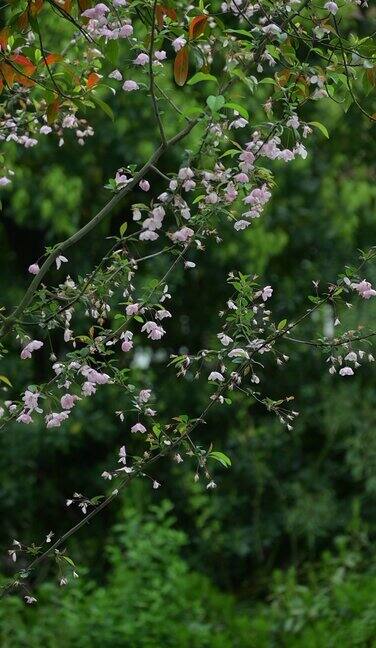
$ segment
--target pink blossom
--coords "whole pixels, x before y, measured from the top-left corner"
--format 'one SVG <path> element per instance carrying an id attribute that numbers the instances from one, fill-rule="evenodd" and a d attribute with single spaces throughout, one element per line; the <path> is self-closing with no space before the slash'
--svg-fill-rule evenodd
<path id="1" fill-rule="evenodd" d="M 68 410 L 72 409 L 75 405 L 75 402 L 80 399 L 79 398 L 78 396 L 69 394 L 66 394 L 62 396 L 60 400 L 61 406 L 64 410 Z"/>
<path id="2" fill-rule="evenodd" d="M 118 81 L 121 81 L 123 77 L 122 76 L 121 72 L 117 69 L 114 70 L 114 71 L 109 74 L 109 78 L 112 78 Z"/>
<path id="3" fill-rule="evenodd" d="M 122 38 L 127 38 L 133 34 L 133 27 L 132 25 L 127 23 L 120 28 L 119 33 L 119 37 Z"/>
<path id="4" fill-rule="evenodd" d="M 262 289 L 261 294 L 262 299 L 264 302 L 268 300 L 272 295 L 273 293 L 273 289 L 270 287 L 272 286 L 267 286 Z"/>
<path id="5" fill-rule="evenodd" d="M 159 236 L 156 232 L 147 230 L 146 230 L 142 232 L 141 233 L 139 237 L 140 240 L 149 241 L 154 241 L 158 239 L 160 237 Z"/>
<path id="6" fill-rule="evenodd" d="M 60 427 L 62 422 L 67 419 L 68 419 L 69 415 L 69 413 L 65 411 L 61 412 L 48 414 L 45 418 L 46 422 L 46 427 L 49 428 Z"/>
<path id="7" fill-rule="evenodd" d="M 25 424 L 29 424 L 33 422 L 29 412 L 23 411 L 17 418 L 17 422 Z"/>
<path id="8" fill-rule="evenodd" d="M 248 221 L 244 220 L 239 220 L 234 223 L 234 229 L 237 231 L 243 230 L 250 226 L 252 224 Z"/>
<path id="9" fill-rule="evenodd" d="M 139 184 L 140 187 L 143 191 L 148 192 L 150 189 L 150 184 L 147 180 L 143 179 L 142 179 Z"/>
<path id="10" fill-rule="evenodd" d="M 149 56 L 145 53 L 140 53 L 133 62 L 136 66 L 137 65 L 143 66 L 149 62 Z"/>
<path id="11" fill-rule="evenodd" d="M 137 423 L 131 427 L 131 432 L 134 433 L 141 432 L 139 433 L 144 433 L 146 432 L 146 428 L 141 423 Z"/>
<path id="12" fill-rule="evenodd" d="M 52 132 L 52 128 L 46 124 L 40 128 L 40 133 L 46 135 Z"/>
<path id="13" fill-rule="evenodd" d="M 118 462 L 124 464 L 125 466 L 126 462 L 126 449 L 124 445 L 120 448 L 119 453 L 119 458 Z"/>
<path id="14" fill-rule="evenodd" d="M 334 15 L 336 14 L 338 10 L 338 5 L 334 2 L 330 1 L 325 3 L 324 8 Z"/>
<path id="15" fill-rule="evenodd" d="M 92 8 L 86 10 L 80 15 L 82 16 L 91 19 L 95 19 L 97 20 L 101 18 L 107 13 L 109 12 L 109 8 L 103 3 L 98 4 Z"/>
<path id="16" fill-rule="evenodd" d="M 38 340 L 33 340 L 25 346 L 21 352 L 20 356 L 22 360 L 31 358 L 31 354 L 35 351 L 41 349 L 39 348 L 43 347 L 43 342 L 42 342 Z"/>
<path id="17" fill-rule="evenodd" d="M 217 336 L 223 346 L 227 346 L 234 341 L 233 340 L 230 336 L 229 336 L 224 333 L 219 333 Z"/>
<path id="18" fill-rule="evenodd" d="M 5 176 L 1 177 L 0 178 L 0 186 L 6 186 L 11 183 L 11 180 Z"/>
<path id="19" fill-rule="evenodd" d="M 208 379 L 209 381 L 213 381 L 224 382 L 225 378 L 224 377 L 220 372 L 214 371 L 210 373 Z"/>
<path id="20" fill-rule="evenodd" d="M 193 229 L 186 227 L 184 227 L 172 234 L 171 235 L 171 239 L 176 242 L 187 242 L 194 234 L 194 230 L 191 230 Z"/>
<path id="21" fill-rule="evenodd" d="M 39 265 L 36 263 L 34 263 L 29 266 L 28 271 L 31 274 L 36 275 L 39 273 L 40 269 Z"/>
<path id="22" fill-rule="evenodd" d="M 62 263 L 67 263 L 68 261 L 68 260 L 65 256 L 61 255 L 59 255 L 55 260 L 56 266 L 59 271 L 60 268 Z"/>
<path id="23" fill-rule="evenodd" d="M 160 340 L 163 336 L 165 334 L 165 330 L 160 326 L 158 326 L 156 322 L 150 321 L 149 321 L 145 323 L 141 329 L 142 333 L 146 331 L 148 333 L 148 337 L 153 340 Z"/>
<path id="24" fill-rule="evenodd" d="M 183 167 L 179 170 L 178 177 L 179 179 L 183 181 L 191 179 L 194 177 L 194 172 L 188 167 Z"/>
<path id="25" fill-rule="evenodd" d="M 140 403 L 145 403 L 149 401 L 151 396 L 151 390 L 149 389 L 144 389 L 139 392 L 138 399 Z"/>
<path id="26" fill-rule="evenodd" d="M 139 309 L 139 304 L 137 303 L 131 303 L 133 304 L 129 304 L 126 308 L 126 315 L 128 316 L 132 316 L 138 313 Z"/>
<path id="27" fill-rule="evenodd" d="M 124 340 L 122 343 L 121 348 L 123 352 L 129 352 L 133 347 L 133 342 L 130 340 Z"/>
<path id="28" fill-rule="evenodd" d="M 31 412 L 35 410 L 39 412 L 39 413 L 43 411 L 38 407 L 38 400 L 40 396 L 40 392 L 33 392 L 29 390 L 26 390 L 22 399 L 24 403 L 26 408 Z"/>
<path id="29" fill-rule="evenodd" d="M 170 312 L 168 310 L 164 309 L 160 309 L 155 313 L 155 317 L 159 320 L 162 320 L 166 318 L 171 318 L 172 316 Z"/>
<path id="30" fill-rule="evenodd" d="M 249 359 L 249 355 L 247 351 L 243 349 L 239 348 L 235 348 L 228 353 L 228 356 L 229 358 L 240 357 L 247 359 Z"/>
<path id="31" fill-rule="evenodd" d="M 346 367 L 341 368 L 339 372 L 340 376 L 350 376 L 354 375 L 354 372 L 352 368 L 348 366 L 344 366 Z"/>
<path id="32" fill-rule="evenodd" d="M 249 178 L 247 174 L 243 172 L 241 172 L 234 176 L 234 180 L 237 182 L 241 183 L 245 183 L 249 182 Z"/>
<path id="33" fill-rule="evenodd" d="M 180 36 L 181 37 L 177 37 L 176 39 L 172 41 L 172 45 L 176 53 L 186 45 L 186 41 L 184 37 Z"/>
<path id="34" fill-rule="evenodd" d="M 155 51 L 154 54 L 154 55 L 157 60 L 158 61 L 162 61 L 166 59 L 166 52 L 163 50 L 159 51 Z"/>
<path id="35" fill-rule="evenodd" d="M 96 386 L 93 382 L 87 381 L 83 383 L 82 390 L 83 395 L 88 396 L 90 396 L 96 392 Z"/>
<path id="36" fill-rule="evenodd" d="M 123 85 L 122 88 L 124 91 L 129 92 L 134 91 L 139 89 L 139 85 L 133 80 L 126 80 Z"/>
<path id="37" fill-rule="evenodd" d="M 214 204 L 218 203 L 219 199 L 218 195 L 214 192 L 211 192 L 206 196 L 205 201 L 208 204 Z"/>
<path id="38" fill-rule="evenodd" d="M 365 299 L 369 299 L 374 296 L 376 295 L 376 292 L 372 287 L 371 283 L 367 281 L 365 279 L 360 282 L 356 284 L 352 284 L 352 288 L 356 290 L 361 297 Z"/>

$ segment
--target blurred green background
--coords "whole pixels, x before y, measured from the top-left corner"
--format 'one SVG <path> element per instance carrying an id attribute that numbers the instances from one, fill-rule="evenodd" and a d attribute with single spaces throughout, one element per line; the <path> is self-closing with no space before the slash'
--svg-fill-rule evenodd
<path id="1" fill-rule="evenodd" d="M 39 604 L 28 608 L 19 596 L 9 596 L 0 603 L 0 646 L 143 647 L 181 646 L 225 648 L 376 646 L 376 493 L 375 374 L 372 365 L 363 366 L 350 381 L 329 376 L 321 353 L 296 346 L 285 346 L 291 360 L 284 368 L 265 367 L 264 382 L 271 396 L 295 395 L 300 417 L 290 433 L 257 404 L 235 395 L 233 407 L 212 413 L 198 433 L 201 443 L 213 442 L 233 460 L 231 470 L 214 469 L 218 488 L 209 492 L 195 482 L 189 461 L 177 466 L 166 460 L 158 466 L 159 491 L 151 491 L 149 483 L 134 483 L 117 501 L 69 541 L 70 553 L 79 566 L 80 579 L 59 588 L 57 575 L 50 566 L 41 568 L 31 585 Z M 133 366 L 134 375 L 156 387 L 157 406 L 162 415 L 199 414 L 211 391 L 201 382 L 178 382 L 172 369 L 166 368 L 165 357 L 187 346 L 192 352 L 209 346 L 219 328 L 218 312 L 230 295 L 226 280 L 228 271 L 258 272 L 275 290 L 272 303 L 276 321 L 304 311 L 313 280 L 334 281 L 347 263 L 356 263 L 358 249 L 365 249 L 376 241 L 375 135 L 371 125 L 353 107 L 345 114 L 341 106 L 328 101 L 306 108 L 305 119 L 322 121 L 331 133 L 328 142 L 318 132 L 310 139 L 308 159 L 274 166 L 277 185 L 265 215 L 247 231 L 235 234 L 230 224 L 222 229 L 223 244 L 208 243 L 206 254 L 197 256 L 197 267 L 191 274 L 177 268 L 170 282 L 174 315 L 158 348 L 144 346 L 144 362 Z M 46 136 L 34 150 L 9 149 L 16 175 L 14 183 L 4 191 L 0 228 L 1 301 L 8 307 L 18 301 L 27 283 L 27 268 L 49 245 L 72 233 L 100 208 L 108 197 L 103 187 L 119 166 L 143 162 L 157 142 L 147 96 L 139 94 L 116 97 L 116 123 L 100 112 L 89 116 L 96 133 L 81 149 L 72 136 L 61 149 L 54 138 Z M 14 537 L 26 544 L 41 542 L 50 529 L 58 536 L 82 514 L 65 509 L 65 500 L 75 491 L 95 496 L 106 488 L 99 474 L 110 465 L 127 436 L 127 429 L 115 416 L 116 403 L 110 387 L 81 403 L 62 427 L 47 430 L 41 424 L 9 426 L 0 436 L 1 573 L 4 582 L 14 569 L 5 553 Z M 104 252 L 104 237 L 115 232 L 130 215 L 130 202 L 125 202 L 89 238 L 69 252 L 69 271 L 73 278 L 90 270 Z M 47 355 L 26 363 L 21 376 L 15 355 L 4 358 L 1 372 L 11 377 L 16 391 L 46 378 L 49 368 Z M 349 323 L 359 321 L 374 326 L 376 307 L 369 302 L 347 316 Z M 325 310 L 306 326 L 320 336 L 332 326 L 335 313 Z M 203 89 L 190 89 L 191 99 L 167 79 L 164 84 L 178 105 L 196 101 Z M 160 169 L 167 173 L 179 167 L 183 144 L 162 159 Z M 142 270 L 146 278 L 164 274 L 169 260 L 159 256 Z M 165 190 L 162 178 L 151 176 L 153 193 Z M 183 146 L 198 148 L 200 133 L 195 131 Z M 250 99 L 248 108 L 257 124 L 257 100 Z M 249 130 L 239 135 L 246 142 Z M 135 193 L 131 202 L 142 201 Z"/>

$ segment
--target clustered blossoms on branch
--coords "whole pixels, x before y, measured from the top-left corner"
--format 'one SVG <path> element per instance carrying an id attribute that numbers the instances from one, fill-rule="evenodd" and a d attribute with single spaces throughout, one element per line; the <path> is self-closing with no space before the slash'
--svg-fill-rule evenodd
<path id="1" fill-rule="evenodd" d="M 157 344 L 168 332 L 168 321 L 173 315 L 174 296 L 169 290 L 169 277 L 177 265 L 193 272 L 210 240 L 220 244 L 229 220 L 237 232 L 252 226 L 253 220 L 261 217 L 272 195 L 277 166 L 306 156 L 310 136 L 329 136 L 323 123 L 305 121 L 305 105 L 326 98 L 355 105 L 373 121 L 358 93 L 362 83 L 372 86 L 376 61 L 375 40 L 370 36 L 360 38 L 346 27 L 346 19 L 367 10 L 367 1 L 345 0 L 341 3 L 303 0 L 249 2 L 245 0 L 185 4 L 181 1 L 123 0 L 95 4 L 87 0 L 34 0 L 14 3 L 6 10 L 7 24 L 0 32 L 0 138 L 5 144 L 0 161 L 0 185 L 6 193 L 17 180 L 7 157 L 7 142 L 29 148 L 37 145 L 43 137 L 54 137 L 58 146 L 64 145 L 70 131 L 81 145 L 94 134 L 89 111 L 94 108 L 116 118 L 118 102 L 131 101 L 132 92 L 146 93 L 150 101 L 150 114 L 155 124 L 155 149 L 149 160 L 114 170 L 106 186 L 112 195 L 107 204 L 75 234 L 46 251 L 42 258 L 30 259 L 28 271 L 33 278 L 18 306 L 1 317 L 2 344 L 18 344 L 21 364 L 46 351 L 45 336 L 51 333 L 64 341 L 65 351 L 58 356 L 50 353 L 51 371 L 42 384 L 25 386 L 24 391 L 1 404 L 2 430 L 12 420 L 28 425 L 43 416 L 46 429 L 64 426 L 74 409 L 105 387 L 117 390 L 117 416 L 124 427 L 124 445 L 114 451 L 114 462 L 101 475 L 112 484 L 109 496 L 87 497 L 77 492 L 67 499 L 67 507 L 77 507 L 85 517 L 53 543 L 51 531 L 42 546 L 25 547 L 16 539 L 8 553 L 15 563 L 21 550 L 32 557 L 26 569 L 9 584 L 25 587 L 27 604 L 36 601 L 27 589 L 27 578 L 42 560 L 51 557 L 57 561 L 61 586 L 78 573 L 63 548 L 69 537 L 101 510 L 135 477 L 149 478 L 154 489 L 161 485 L 149 471 L 158 459 L 166 455 L 179 464 L 187 457 L 196 462 L 195 479 L 205 478 L 208 490 L 216 486 L 208 466 L 211 459 L 226 467 L 232 463 L 224 453 L 198 445 L 191 437 L 213 405 L 230 406 L 233 390 L 261 403 L 290 429 L 298 412 L 291 407 L 292 396 L 272 400 L 262 382 L 266 361 L 281 366 L 290 360 L 284 346 L 294 342 L 315 346 L 328 353 L 329 373 L 350 376 L 366 360 L 374 360 L 362 347 L 372 335 L 350 330 L 323 340 L 300 340 L 293 337 L 301 322 L 326 303 L 337 313 L 357 294 L 366 300 L 375 296 L 376 291 L 365 277 L 367 264 L 376 254 L 374 249 L 362 255 L 361 262 L 333 284 L 310 297 L 310 307 L 290 322 L 274 320 L 269 303 L 277 286 L 264 285 L 258 277 L 235 272 L 229 274 L 229 299 L 219 317 L 223 323 L 211 348 L 171 357 L 178 376 L 203 376 L 213 387 L 207 407 L 195 418 L 178 414 L 168 422 L 159 417 L 155 389 L 150 385 L 130 383 L 129 366 L 140 344 Z M 111 247 L 87 277 L 64 275 L 66 267 L 71 274 L 68 249 L 86 237 L 135 188 L 144 192 L 145 202 L 133 204 L 130 217 L 122 226 Z M 157 164 L 167 151 L 184 140 L 194 130 L 200 134 L 198 149 L 189 151 L 179 167 L 162 174 Z M 138 285 L 137 273 L 143 262 L 161 254 L 170 260 L 169 270 L 143 289 Z M 60 20 L 68 35 L 62 43 L 51 42 L 48 26 L 50 20 Z M 63 276 L 58 286 L 47 285 L 47 273 L 54 263 Z M 127 451 L 134 433 L 145 446 L 140 456 Z M 181 100 L 178 106 L 168 93 L 172 83 L 178 86 Z M 166 189 L 157 196 L 154 190 L 155 176 L 162 177 Z"/>

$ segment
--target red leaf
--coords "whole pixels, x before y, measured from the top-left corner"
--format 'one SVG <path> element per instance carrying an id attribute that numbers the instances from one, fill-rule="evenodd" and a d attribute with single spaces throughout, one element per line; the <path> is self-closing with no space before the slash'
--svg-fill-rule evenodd
<path id="1" fill-rule="evenodd" d="M 208 15 L 200 15 L 193 18 L 190 23 L 188 28 L 189 34 L 190 39 L 194 39 L 199 37 L 205 30 L 208 18 Z"/>
<path id="2" fill-rule="evenodd" d="M 101 77 L 97 73 L 93 72 L 89 74 L 89 75 L 86 82 L 87 87 L 90 88 L 94 87 L 99 81 Z"/>
<path id="3" fill-rule="evenodd" d="M 13 54 L 10 58 L 13 62 L 22 67 L 24 72 L 29 76 L 33 74 L 33 73 L 36 69 L 36 67 L 32 62 L 30 59 L 23 55 L 19 54 Z"/>
<path id="4" fill-rule="evenodd" d="M 160 29 L 163 27 L 163 22 L 164 16 L 167 16 L 173 20 L 177 20 L 177 14 L 175 10 L 175 9 L 163 6 L 164 5 L 157 5 L 156 10 L 156 16 L 157 24 Z"/>
<path id="5" fill-rule="evenodd" d="M 181 49 L 179 51 L 176 56 L 174 63 L 174 76 L 176 84 L 182 87 L 185 83 L 188 75 L 188 62 L 189 58 L 187 45 Z"/>

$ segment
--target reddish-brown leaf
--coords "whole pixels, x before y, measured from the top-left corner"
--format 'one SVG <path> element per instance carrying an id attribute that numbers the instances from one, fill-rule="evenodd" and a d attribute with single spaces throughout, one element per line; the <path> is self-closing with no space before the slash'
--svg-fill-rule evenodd
<path id="1" fill-rule="evenodd" d="M 10 88 L 12 87 L 15 80 L 16 73 L 14 69 L 9 65 L 6 63 L 0 63 L 0 74 L 5 83 L 6 86 Z"/>
<path id="2" fill-rule="evenodd" d="M 178 52 L 175 58 L 174 65 L 174 75 L 175 81 L 179 86 L 183 86 L 187 80 L 188 72 L 188 62 L 189 58 L 187 45 Z"/>
<path id="3" fill-rule="evenodd" d="M 36 69 L 36 67 L 31 60 L 27 57 L 23 55 L 19 54 L 13 54 L 10 58 L 12 61 L 23 68 L 23 72 L 29 76 L 33 74 Z"/>
<path id="4" fill-rule="evenodd" d="M 171 8 L 161 5 L 157 5 L 156 10 L 156 16 L 157 24 L 160 29 L 164 26 L 163 25 L 164 16 L 167 16 L 173 20 L 177 20 L 177 14 L 175 10 L 176 9 Z"/>
<path id="5" fill-rule="evenodd" d="M 198 38 L 204 31 L 206 27 L 208 16 L 203 14 L 195 17 L 190 21 L 188 30 L 189 32 L 189 38 L 192 39 Z"/>
<path id="6" fill-rule="evenodd" d="M 29 5 L 29 9 L 32 16 L 34 16 L 38 14 L 41 10 L 44 3 L 44 0 L 32 0 Z"/>
<path id="7" fill-rule="evenodd" d="M 80 12 L 81 13 L 92 7 L 92 3 L 91 0 L 78 0 L 78 4 Z"/>
<path id="8" fill-rule="evenodd" d="M 52 124 L 55 120 L 59 110 L 60 104 L 58 96 L 56 99 L 55 99 L 48 105 L 47 110 L 47 120 L 48 124 Z"/>
<path id="9" fill-rule="evenodd" d="M 94 87 L 99 81 L 101 77 L 97 73 L 93 72 L 91 72 L 88 77 L 86 83 L 87 87 L 90 88 Z"/>
<path id="10" fill-rule="evenodd" d="M 43 61 L 46 65 L 52 65 L 58 62 L 63 60 L 63 58 L 60 54 L 56 53 L 51 53 L 47 55 Z"/>
<path id="11" fill-rule="evenodd" d="M 0 47 L 3 51 L 6 48 L 9 36 L 10 30 L 9 32 L 9 28 L 2 28 L 4 29 L 0 30 Z"/>
<path id="12" fill-rule="evenodd" d="M 25 31 L 28 27 L 29 23 L 29 15 L 27 10 L 20 14 L 18 18 L 17 23 L 21 31 Z"/>

